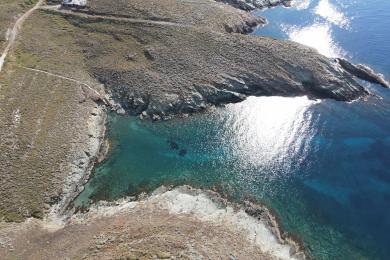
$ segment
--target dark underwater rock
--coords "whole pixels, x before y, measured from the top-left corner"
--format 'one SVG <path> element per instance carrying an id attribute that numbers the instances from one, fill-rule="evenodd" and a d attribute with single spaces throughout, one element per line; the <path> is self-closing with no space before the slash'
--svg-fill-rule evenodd
<path id="1" fill-rule="evenodd" d="M 179 146 L 176 142 L 169 140 L 167 141 L 168 145 L 169 143 L 170 149 L 174 150 L 178 150 L 179 148 Z"/>
<path id="2" fill-rule="evenodd" d="M 179 156 L 180 156 L 184 157 L 187 153 L 187 150 L 185 149 L 181 149 L 179 152 Z"/>

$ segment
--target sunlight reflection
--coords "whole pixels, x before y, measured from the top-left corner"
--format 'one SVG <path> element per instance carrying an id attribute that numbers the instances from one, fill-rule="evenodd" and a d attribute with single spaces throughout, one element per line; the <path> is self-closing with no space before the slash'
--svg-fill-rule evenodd
<path id="1" fill-rule="evenodd" d="M 232 118 L 234 136 L 230 133 L 227 135 L 236 137 L 232 145 L 235 154 L 244 159 L 242 161 L 248 164 L 243 167 L 253 168 L 253 166 L 263 168 L 268 172 L 268 176 L 272 176 L 271 172 L 288 172 L 290 167 L 305 159 L 309 145 L 313 135 L 313 131 L 310 127 L 311 123 L 311 113 L 307 112 L 309 107 L 317 102 L 304 97 L 290 98 L 278 97 L 253 97 L 246 100 L 242 106 L 234 106 L 232 110 L 240 110 L 238 111 L 231 111 L 239 118 Z"/>
<path id="2" fill-rule="evenodd" d="M 321 0 L 318 4 L 314 10 L 315 14 L 316 14 L 322 17 L 328 21 L 340 27 L 344 28 L 348 26 L 348 20 L 342 12 L 338 11 L 336 7 L 327 0 Z"/>
<path id="3" fill-rule="evenodd" d="M 314 23 L 312 25 L 304 27 L 291 26 L 287 25 L 282 25 L 282 30 L 288 35 L 290 40 L 315 48 L 318 52 L 328 57 L 339 57 L 344 56 L 344 52 L 341 48 L 337 46 L 332 37 L 331 25 L 327 24 Z"/>
<path id="4" fill-rule="evenodd" d="M 311 0 L 296 0 L 291 3 L 291 7 L 296 9 L 299 10 L 303 10 L 309 8 L 310 4 L 311 4 Z"/>

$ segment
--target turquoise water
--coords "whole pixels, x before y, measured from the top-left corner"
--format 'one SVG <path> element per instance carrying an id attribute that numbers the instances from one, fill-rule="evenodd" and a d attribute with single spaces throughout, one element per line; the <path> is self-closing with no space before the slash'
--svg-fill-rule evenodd
<path id="1" fill-rule="evenodd" d="M 269 206 L 279 218 L 284 231 L 300 239 L 309 255 L 317 259 L 389 259 L 390 255 L 390 92 L 375 85 L 367 85 L 371 91 L 382 98 L 372 97 L 365 101 L 346 103 L 331 101 L 311 101 L 306 98 L 253 97 L 241 103 L 218 108 L 205 114 L 200 114 L 188 118 L 156 123 L 141 121 L 137 118 L 109 115 L 109 137 L 112 142 L 112 151 L 107 160 L 96 168 L 93 176 L 75 202 L 77 206 L 88 204 L 90 200 L 114 199 L 152 189 L 163 184 L 190 184 L 195 186 L 214 189 L 233 200 L 254 199 Z M 291 9 L 275 8 L 258 14 L 267 16 L 270 25 L 258 30 L 257 34 L 298 41 L 316 48 L 326 56 L 344 56 L 354 61 L 368 64 L 390 78 L 390 14 L 388 1 L 321 1 L 302 1 Z"/>

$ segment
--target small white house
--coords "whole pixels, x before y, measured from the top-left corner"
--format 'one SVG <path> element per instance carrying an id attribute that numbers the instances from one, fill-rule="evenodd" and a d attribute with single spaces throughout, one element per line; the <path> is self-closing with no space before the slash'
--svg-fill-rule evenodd
<path id="1" fill-rule="evenodd" d="M 86 7 L 87 1 L 88 0 L 63 0 L 62 2 L 62 6 L 65 7 L 82 8 Z"/>

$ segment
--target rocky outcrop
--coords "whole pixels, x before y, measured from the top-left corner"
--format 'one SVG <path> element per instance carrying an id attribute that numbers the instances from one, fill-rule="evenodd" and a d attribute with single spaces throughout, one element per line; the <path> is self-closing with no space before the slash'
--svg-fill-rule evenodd
<path id="1" fill-rule="evenodd" d="M 168 119 L 176 115 L 184 115 L 201 111 L 213 106 L 243 101 L 247 96 L 281 96 L 292 97 L 305 95 L 311 98 L 329 98 L 341 101 L 350 101 L 368 95 L 367 91 L 358 83 L 348 70 L 339 66 L 338 62 L 325 57 L 313 49 L 292 42 L 225 32 L 238 32 L 245 33 L 258 24 L 252 19 L 253 15 L 225 5 L 208 1 L 201 4 L 171 0 L 159 1 L 130 1 L 124 0 L 115 4 L 117 10 L 128 10 L 129 6 L 137 7 L 132 15 L 143 20 L 110 19 L 105 21 L 102 17 L 95 18 L 91 15 L 67 14 L 66 19 L 74 25 L 88 32 L 88 37 L 80 37 L 77 41 L 85 56 L 92 75 L 105 85 L 111 101 L 111 105 L 115 110 L 155 120 Z M 200 23 L 193 14 L 172 12 L 171 5 L 174 10 L 182 10 L 212 7 L 207 13 L 214 16 L 208 16 Z M 104 0 L 98 0 L 88 9 L 105 13 L 111 11 L 103 6 Z M 155 23 L 148 22 L 157 13 L 161 14 Z M 277 4 L 273 1 L 263 1 L 267 6 Z M 102 39 L 102 35 L 114 38 L 108 41 Z M 133 59 L 127 58 L 131 49 Z M 235 17 L 233 23 L 228 22 L 231 17 Z M 242 20 L 248 26 L 242 27 Z M 118 11 L 120 15 L 124 15 L 124 11 Z M 216 27 L 213 21 L 219 21 Z M 223 13 L 230 13 L 227 18 Z M 209 28 L 203 23 L 210 23 Z M 164 20 L 169 22 L 158 22 Z"/>
<path id="2" fill-rule="evenodd" d="M 178 114 L 186 114 L 204 110 L 210 106 L 242 101 L 248 96 L 286 96 L 290 97 L 307 95 L 311 98 L 330 98 L 342 101 L 350 101 L 368 94 L 366 90 L 356 82 L 350 74 L 339 68 L 337 63 L 321 55 L 313 49 L 288 41 L 280 41 L 264 37 L 254 37 L 237 34 L 218 33 L 209 30 L 193 29 L 184 29 L 176 27 L 150 26 L 146 28 L 139 26 L 126 27 L 126 34 L 138 37 L 138 41 L 144 43 L 140 48 L 140 58 L 136 61 L 131 63 L 133 67 L 126 69 L 116 69 L 90 60 L 92 72 L 98 80 L 104 83 L 113 100 L 129 113 L 156 120 L 169 118 Z M 94 55 L 99 56 L 111 46 L 105 46 L 105 50 L 94 51 Z M 117 24 L 115 31 L 119 28 Z"/>
<path id="3" fill-rule="evenodd" d="M 145 194 L 138 200 L 129 197 L 113 202 L 100 202 L 90 208 L 88 212 L 74 214 L 66 224 L 46 221 L 32 220 L 27 221 L 18 226 L 7 224 L 2 227 L 0 222 L 0 254 L 3 259 L 139 259 L 223 259 L 302 260 L 307 258 L 302 249 L 285 235 L 280 235 L 279 227 L 265 207 L 252 204 L 241 205 L 229 202 L 213 191 L 195 189 L 187 186 L 182 186 L 171 189 L 160 187 L 149 196 Z"/>
<path id="4" fill-rule="evenodd" d="M 204 110 L 211 106 L 243 101 L 247 96 L 281 96 L 292 97 L 305 95 L 311 98 L 329 98 L 341 101 L 350 101 L 368 95 L 367 91 L 360 85 L 346 68 L 341 67 L 337 61 L 325 57 L 315 50 L 293 42 L 226 32 L 248 32 L 242 25 L 243 20 L 249 29 L 258 24 L 252 20 L 253 15 L 223 4 L 208 1 L 201 4 L 172 0 L 158 1 L 134 1 L 123 0 L 113 6 L 119 10 L 128 10 L 129 6 L 140 8 L 141 12 L 132 13 L 132 18 L 115 18 L 74 13 L 63 14 L 69 22 L 88 33 L 88 37 L 79 36 L 77 43 L 83 51 L 91 74 L 104 85 L 110 96 L 111 105 L 115 110 L 155 120 L 168 119 L 176 115 L 184 115 Z M 193 13 L 172 12 L 171 5 L 174 10 L 205 10 L 209 7 L 213 7 L 206 18 L 200 23 Z M 111 11 L 103 6 L 104 0 L 97 0 L 89 9 L 95 12 L 101 7 L 100 12 Z M 157 13 L 161 14 L 158 20 L 149 20 Z M 123 16 L 125 11 L 119 11 L 118 15 Z M 267 1 L 268 5 L 277 3 Z M 213 21 L 219 21 L 216 27 Z M 132 59 L 128 58 L 130 50 Z M 210 23 L 209 27 L 203 23 Z"/>
<path id="5" fill-rule="evenodd" d="M 251 11 L 257 9 L 261 9 L 269 7 L 275 7 L 273 6 L 283 5 L 287 7 L 291 6 L 291 0 L 215 0 L 218 2 L 222 2 L 230 5 L 236 8 L 247 11 Z"/>
<path id="6" fill-rule="evenodd" d="M 343 69 L 344 69 L 351 74 L 363 80 L 373 83 L 378 84 L 386 88 L 390 88 L 390 84 L 384 79 L 383 75 L 376 73 L 370 68 L 367 66 L 361 64 L 355 65 L 344 59 L 338 57 L 337 61 Z"/>

